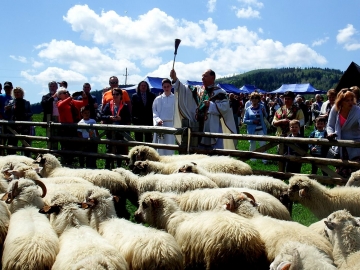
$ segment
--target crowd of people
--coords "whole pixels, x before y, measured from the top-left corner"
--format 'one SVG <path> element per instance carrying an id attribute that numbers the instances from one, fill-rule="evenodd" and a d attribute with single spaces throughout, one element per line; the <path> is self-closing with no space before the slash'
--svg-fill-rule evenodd
<path id="1" fill-rule="evenodd" d="M 182 84 L 178 79 L 175 70 L 170 70 L 170 78 L 162 81 L 163 92 L 157 96 L 150 91 L 149 85 L 145 80 L 138 83 L 136 93 L 130 96 L 126 90 L 119 88 L 119 79 L 115 76 L 109 77 L 109 86 L 104 88 L 101 102 L 90 94 L 91 87 L 90 83 L 84 83 L 82 91 L 69 94 L 67 81 L 48 83 L 49 92 L 42 97 L 41 103 L 44 113 L 43 122 L 50 121 L 57 123 L 75 123 L 91 125 L 97 123 L 120 125 L 181 127 L 181 121 L 186 118 L 189 122 L 198 123 L 200 131 L 216 133 L 239 134 L 239 127 L 244 124 L 248 134 L 257 135 L 273 134 L 285 137 L 303 137 L 306 126 L 313 129 L 309 137 L 314 138 L 342 139 L 360 141 L 360 89 L 356 86 L 342 90 L 338 93 L 333 89 L 328 90 L 326 102 L 321 94 L 316 94 L 314 98 L 307 100 L 302 96 L 289 91 L 282 94 L 262 93 L 256 91 L 250 94 L 229 94 L 215 85 L 216 73 L 209 69 L 202 74 L 203 87 L 195 87 Z M 4 85 L 4 94 L 0 94 L 0 119 L 20 121 L 32 121 L 32 114 L 30 104 L 24 97 L 24 90 L 20 87 L 14 87 L 8 80 Z M 91 153 L 97 153 L 97 144 L 94 140 L 99 138 L 98 132 L 90 126 L 89 128 L 60 128 L 53 135 L 84 138 L 93 141 L 89 143 L 76 143 L 65 140 L 60 141 L 61 149 L 69 151 L 79 150 Z M 300 145 L 303 149 L 308 149 L 311 155 L 319 157 L 327 157 L 330 151 L 343 159 L 360 161 L 360 152 L 357 148 L 335 147 L 331 148 L 310 144 L 308 146 Z M 175 135 L 135 131 L 135 141 L 165 144 L 176 144 Z M 202 137 L 199 141 L 199 149 L 236 149 L 237 140 Z M 96 158 L 90 155 L 79 158 L 80 167 L 96 168 Z M 127 155 L 129 147 L 107 145 L 106 153 Z M 105 133 L 107 139 L 124 140 L 124 134 L 119 131 Z M 14 131 L 19 134 L 32 134 L 31 126 L 14 126 Z M 286 171 L 296 173 L 301 171 L 301 163 L 287 163 Z M 347 178 L 351 172 L 351 168 L 337 168 L 337 172 Z M 63 163 L 69 166 L 73 164 L 74 155 L 64 155 Z M 174 155 L 173 150 L 157 149 L 161 155 Z M 14 138 L 9 138 L 6 144 L 16 146 L 19 141 Z M 257 141 L 251 139 L 249 151 L 255 151 Z M 290 155 L 299 155 L 287 146 L 286 153 Z M 104 168 L 110 169 L 111 163 L 108 159 Z M 317 167 L 312 165 L 312 173 L 317 173 Z M 12 154 L 17 152 L 9 148 L 7 153 Z M 15 133 L 7 128 L 4 133 Z M 265 141 L 259 141 L 260 146 L 264 145 Z M 117 160 L 117 166 L 121 165 L 121 160 Z M 268 162 L 263 160 L 264 165 Z"/>

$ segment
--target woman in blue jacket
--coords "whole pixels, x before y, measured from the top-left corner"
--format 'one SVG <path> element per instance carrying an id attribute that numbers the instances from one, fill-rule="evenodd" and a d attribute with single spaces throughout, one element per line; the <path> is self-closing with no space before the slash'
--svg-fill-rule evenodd
<path id="1" fill-rule="evenodd" d="M 264 120 L 267 116 L 266 110 L 264 106 L 260 101 L 261 98 L 259 93 L 255 92 L 250 94 L 251 106 L 246 109 L 244 117 L 244 122 L 247 126 L 247 133 L 254 135 L 267 135 L 267 128 L 265 124 Z M 250 146 L 249 151 L 254 151 L 256 147 L 256 141 L 250 140 Z M 259 141 L 260 146 L 265 145 L 266 141 Z M 266 160 L 263 160 L 263 163 L 266 164 Z M 251 161 L 255 161 L 257 159 L 251 159 Z"/>

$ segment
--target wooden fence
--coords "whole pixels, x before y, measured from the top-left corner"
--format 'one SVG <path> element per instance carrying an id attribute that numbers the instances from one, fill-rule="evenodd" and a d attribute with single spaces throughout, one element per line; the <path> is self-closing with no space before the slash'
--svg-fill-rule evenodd
<path id="1" fill-rule="evenodd" d="M 128 156 L 115 154 L 115 146 L 123 145 L 132 147 L 138 145 L 145 145 L 157 148 L 175 150 L 182 154 L 201 153 L 212 155 L 227 155 L 238 158 L 244 161 L 253 158 L 275 161 L 278 161 L 278 171 L 255 170 L 254 173 L 260 175 L 269 175 L 281 179 L 287 179 L 294 174 L 284 172 L 284 165 L 286 161 L 315 164 L 330 176 L 310 175 L 308 176 L 324 184 L 331 184 L 342 185 L 346 183 L 346 180 L 332 170 L 328 165 L 337 166 L 347 166 L 356 168 L 360 168 L 360 163 L 347 160 L 320 158 L 310 156 L 304 149 L 299 148 L 295 144 L 310 144 L 333 146 L 360 147 L 360 142 L 340 140 L 331 142 L 325 139 L 305 138 L 291 138 L 271 136 L 248 135 L 240 134 L 226 134 L 202 132 L 198 132 L 196 126 L 191 126 L 184 120 L 182 128 L 175 128 L 140 126 L 124 125 L 125 126 L 97 124 L 91 125 L 92 128 L 98 130 L 100 134 L 100 138 L 95 140 L 89 140 L 80 138 L 66 137 L 66 134 L 57 134 L 56 130 L 70 128 L 88 128 L 88 125 L 66 124 L 62 124 L 50 122 L 18 122 L 0 120 L 1 131 L 0 138 L 1 141 L 0 148 L 1 155 L 4 155 L 5 149 L 12 149 L 18 151 L 28 150 L 34 153 L 50 153 L 58 155 L 70 154 L 74 156 L 79 156 L 84 155 L 99 158 L 106 158 L 127 160 Z M 216 149 L 212 150 L 205 150 L 197 148 L 197 139 L 199 136 L 206 137 L 213 137 L 237 140 L 246 140 L 267 141 L 265 145 L 252 151 Z M 113 146 L 113 153 L 89 153 L 78 151 L 65 151 L 57 149 L 58 143 L 63 141 L 101 144 L 105 144 Z M 177 135 L 181 140 L 180 145 L 172 145 L 138 142 L 129 135 L 132 132 L 151 132 Z M 12 127 L 21 125 L 34 126 L 37 128 L 44 128 L 46 131 L 46 136 L 18 135 Z M 4 142 L 11 137 L 16 137 L 26 146 L 9 146 Z M 124 135 L 124 140 L 116 140 L 103 138 L 109 133 L 120 132 Z M 294 156 L 284 155 L 283 149 L 288 146 L 297 152 L 301 156 Z M 46 142 L 47 148 L 38 148 L 30 146 L 32 141 L 42 141 Z M 275 147 L 279 148 L 278 154 L 270 154 L 264 152 Z"/>

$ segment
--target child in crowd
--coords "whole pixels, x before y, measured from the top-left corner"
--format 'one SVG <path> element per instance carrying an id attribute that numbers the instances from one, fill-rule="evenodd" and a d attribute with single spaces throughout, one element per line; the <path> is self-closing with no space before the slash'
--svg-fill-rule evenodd
<path id="1" fill-rule="evenodd" d="M 325 128 L 327 122 L 325 117 L 317 117 L 315 120 L 315 126 L 316 130 L 311 133 L 309 137 L 310 138 L 317 138 L 319 139 L 328 137 L 327 136 L 327 132 Z M 319 145 L 309 144 L 310 154 L 315 157 L 323 157 L 325 158 L 329 149 L 330 148 L 324 145 Z M 312 164 L 312 174 L 317 174 L 318 167 L 314 164 Z M 324 176 L 328 176 L 327 175 L 323 170 L 322 173 Z"/>
<path id="2" fill-rule="evenodd" d="M 303 137 L 300 133 L 300 121 L 295 119 L 289 122 L 290 130 L 291 133 L 286 137 Z M 286 172 L 299 173 L 301 172 L 302 163 L 300 163 L 288 161 L 286 164 Z M 298 153 L 291 148 L 289 147 L 287 147 L 287 153 L 285 154 L 289 155 L 300 156 Z M 307 149 L 307 146 L 304 147 L 303 145 L 299 144 L 295 144 L 295 146 L 296 146 L 303 149 Z"/>
<path id="3" fill-rule="evenodd" d="M 85 139 L 91 140 L 95 139 L 99 137 L 98 131 L 90 128 L 80 128 L 77 130 L 78 136 L 78 137 L 83 138 L 87 138 Z M 89 125 L 96 124 L 95 120 L 90 118 L 90 109 L 89 105 L 85 105 L 87 106 L 82 107 L 80 111 L 82 118 L 78 123 L 79 124 L 87 124 Z M 97 153 L 97 144 L 95 143 L 84 143 L 82 149 L 85 152 L 93 153 Z M 86 167 L 89 168 L 97 168 L 96 163 L 96 158 L 91 156 L 86 156 Z M 82 155 L 79 160 L 80 160 L 80 167 L 84 167 L 84 158 Z"/>

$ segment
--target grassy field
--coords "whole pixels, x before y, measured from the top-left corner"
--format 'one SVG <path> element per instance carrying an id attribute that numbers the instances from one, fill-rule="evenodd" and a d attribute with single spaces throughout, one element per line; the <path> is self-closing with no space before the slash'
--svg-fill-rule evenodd
<path id="1" fill-rule="evenodd" d="M 294 204 L 293 209 L 293 219 L 298 222 L 307 226 L 319 220 L 308 210 L 301 205 L 297 204 Z M 264 165 L 261 160 L 255 161 L 246 161 L 253 169 L 260 170 L 277 171 L 278 167 L 277 163 L 269 162 L 268 164 Z M 249 150 L 249 143 L 246 139 L 246 141 L 238 141 L 238 149 L 243 150 Z M 311 164 L 303 164 L 302 168 L 301 173 L 307 174 L 311 174 Z M 133 214 L 137 208 L 128 201 L 127 207 L 129 212 L 132 213 L 131 219 L 133 222 Z M 33 147 L 42 148 L 46 148 L 46 142 L 36 142 L 34 141 L 32 145 Z M 45 136 L 45 129 L 38 127 L 36 129 L 36 136 Z M 42 121 L 42 114 L 38 114 L 33 116 L 33 121 Z M 313 129 L 313 125 L 305 130 L 305 136 L 309 136 L 309 135 Z M 105 145 L 99 145 L 98 153 L 105 153 Z M 97 163 L 98 168 L 104 168 L 104 160 L 98 160 Z M 246 129 L 243 125 L 240 129 L 240 134 L 246 134 Z M 274 154 L 276 153 L 276 148 L 272 148 L 267 152 Z"/>

